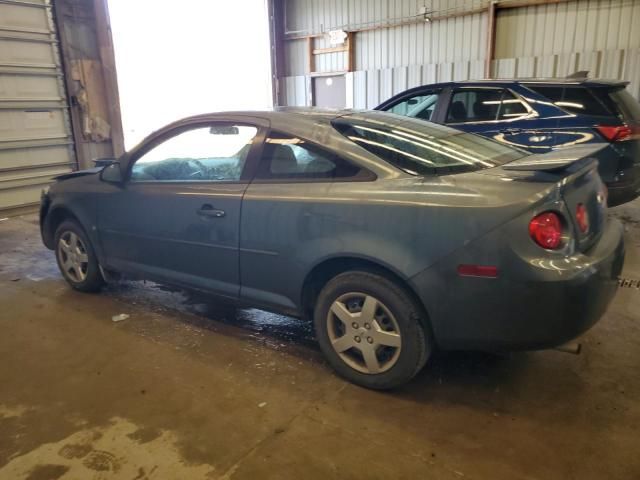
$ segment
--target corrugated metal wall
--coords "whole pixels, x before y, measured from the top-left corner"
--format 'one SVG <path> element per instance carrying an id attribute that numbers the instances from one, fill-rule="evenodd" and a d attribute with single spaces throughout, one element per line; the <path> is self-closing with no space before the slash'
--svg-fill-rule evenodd
<path id="1" fill-rule="evenodd" d="M 13 1 L 3 0 L 0 4 L 0 211 L 31 205 L 38 202 L 41 188 L 50 181 L 51 177 L 71 170 L 75 161 L 58 49 L 58 42 L 48 0 Z"/>
<path id="2" fill-rule="evenodd" d="M 629 89 L 636 98 L 640 98 L 640 0 L 583 0 L 563 3 L 499 11 L 496 22 L 496 46 L 493 72 L 496 77 L 527 76 L 560 77 L 579 70 L 588 70 L 591 77 L 622 79 L 630 81 Z"/>
<path id="3" fill-rule="evenodd" d="M 497 19 L 495 58 L 510 58 L 544 56 L 577 52 L 619 50 L 633 48 L 640 48 L 640 2 L 633 0 L 584 0 L 499 11 Z"/>
<path id="4" fill-rule="evenodd" d="M 355 108 L 371 108 L 398 91 L 421 84 L 484 77 L 488 16 L 482 10 L 488 6 L 488 1 L 476 0 L 467 1 L 375 0 L 286 0 L 285 36 L 290 38 L 323 33 L 332 29 L 359 30 L 355 35 L 355 72 L 347 75 L 347 95 Z M 594 76 L 631 80 L 630 92 L 640 99 L 640 0 L 582 0 L 555 4 L 498 10 L 496 21 L 496 44 L 492 72 L 494 77 L 527 76 L 564 76 L 577 70 L 587 69 Z M 285 77 L 280 80 L 286 103 L 290 105 L 311 105 L 310 81 L 306 71 L 307 59 L 306 39 L 285 40 Z M 316 72 L 333 72 L 346 70 L 346 53 L 332 53 L 315 56 Z M 435 17 L 465 12 L 471 14 L 430 22 L 415 22 L 420 9 L 426 3 Z M 314 48 L 327 47 L 326 36 L 314 38 Z M 370 29 L 410 21 L 414 24 L 385 28 Z"/>

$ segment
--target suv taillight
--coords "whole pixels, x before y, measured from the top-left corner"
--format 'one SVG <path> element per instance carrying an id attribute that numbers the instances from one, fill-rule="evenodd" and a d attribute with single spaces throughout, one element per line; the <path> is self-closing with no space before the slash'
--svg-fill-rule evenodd
<path id="1" fill-rule="evenodd" d="M 576 220 L 580 230 L 582 233 L 586 233 L 589 229 L 589 219 L 588 212 L 583 203 L 579 203 L 576 208 Z"/>
<path id="2" fill-rule="evenodd" d="M 562 235 L 563 231 L 561 218 L 557 213 L 549 211 L 539 214 L 530 221 L 529 226 L 529 233 L 532 239 L 542 248 L 554 250 L 560 248 L 562 243 Z"/>
<path id="3" fill-rule="evenodd" d="M 640 126 L 631 126 L 624 124 L 626 125 L 612 126 L 601 125 L 596 127 L 601 135 L 611 142 L 623 141 L 640 138 Z"/>

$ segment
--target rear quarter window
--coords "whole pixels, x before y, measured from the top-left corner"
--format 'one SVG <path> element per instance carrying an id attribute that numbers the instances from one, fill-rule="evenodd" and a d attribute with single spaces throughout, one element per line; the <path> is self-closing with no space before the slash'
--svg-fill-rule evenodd
<path id="1" fill-rule="evenodd" d="M 547 98 L 557 106 L 570 113 L 582 115 L 599 116 L 612 116 L 613 114 L 602 100 L 597 97 L 590 89 L 582 86 L 570 86 L 558 85 L 554 86 L 532 85 L 525 85 L 531 90 Z"/>
<path id="2" fill-rule="evenodd" d="M 332 122 L 335 129 L 350 140 L 397 168 L 412 175 L 440 175 L 476 171 L 501 165 L 527 155 L 527 153 L 477 135 L 443 127 L 431 127 L 428 123 L 411 119 L 403 122 L 393 122 L 394 115 L 389 115 L 390 119 L 380 120 L 367 120 L 342 117 Z"/>

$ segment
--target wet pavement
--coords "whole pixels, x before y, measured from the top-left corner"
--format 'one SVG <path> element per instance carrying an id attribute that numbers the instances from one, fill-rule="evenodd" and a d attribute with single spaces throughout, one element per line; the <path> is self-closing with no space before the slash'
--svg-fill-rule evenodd
<path id="1" fill-rule="evenodd" d="M 627 255 L 622 286 L 604 319 L 582 338 L 583 354 L 574 356 L 552 351 L 496 355 L 472 353 L 437 353 L 413 382 L 394 392 L 372 392 L 343 382 L 323 361 L 308 323 L 254 309 L 241 309 L 198 295 L 147 282 L 119 281 L 95 296 L 72 291 L 59 276 L 53 254 L 41 245 L 35 215 L 0 221 L 0 479 L 229 479 L 270 478 L 597 479 L 640 479 L 640 288 L 640 201 L 610 211 L 626 225 Z M 129 314 L 125 321 L 113 322 L 113 315 Z"/>

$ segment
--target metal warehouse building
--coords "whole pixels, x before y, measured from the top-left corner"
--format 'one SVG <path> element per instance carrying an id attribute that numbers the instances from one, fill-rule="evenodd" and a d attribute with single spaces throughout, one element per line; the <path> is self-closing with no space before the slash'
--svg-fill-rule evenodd
<path id="1" fill-rule="evenodd" d="M 590 77 L 630 80 L 629 89 L 636 98 L 640 98 L 640 0 L 585 0 L 575 1 L 547 0 L 490 2 L 485 0 L 439 0 L 428 2 L 405 0 L 354 0 L 330 2 L 315 0 L 288 0 L 279 5 L 283 10 L 283 23 L 278 25 L 281 54 L 278 65 L 279 103 L 289 105 L 322 105 L 328 79 L 337 86 L 346 107 L 371 108 L 395 94 L 417 85 L 456 80 L 510 77 L 562 77 L 577 71 L 588 71 Z M 345 44 L 337 47 L 330 44 L 329 31 L 341 30 L 349 34 Z"/>

